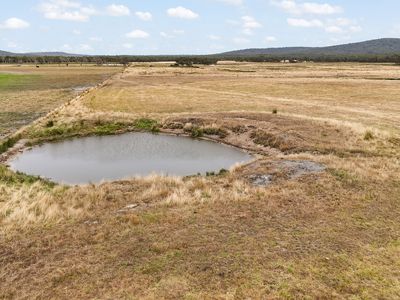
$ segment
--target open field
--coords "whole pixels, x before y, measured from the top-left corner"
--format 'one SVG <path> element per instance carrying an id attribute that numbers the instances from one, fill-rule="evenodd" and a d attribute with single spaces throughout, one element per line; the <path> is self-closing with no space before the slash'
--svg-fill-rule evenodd
<path id="1" fill-rule="evenodd" d="M 9 65 L 0 65 L 0 137 L 10 133 L 22 126 L 28 124 L 35 119 L 43 115 L 71 99 L 83 89 L 97 84 L 122 69 L 115 67 L 100 67 L 92 65 L 86 65 L 82 66 L 73 64 L 68 67 L 55 65 L 42 65 L 38 68 L 33 65 L 25 65 L 21 66 Z"/>
<path id="2" fill-rule="evenodd" d="M 11 171 L 0 164 L 0 298 L 171 299 L 398 299 L 400 295 L 400 67 L 391 65 L 353 64 L 226 64 L 196 68 L 174 68 L 157 64 L 134 64 L 99 87 L 62 106 L 20 134 L 31 144 L 81 135 L 104 134 L 143 130 L 199 136 L 240 147 L 258 155 L 258 160 L 246 166 L 239 166 L 226 173 L 204 177 L 175 178 L 152 176 L 95 185 L 66 187 Z M 256 186 L 251 178 L 268 174 L 274 178 L 269 186 Z M 324 172 L 306 172 L 300 167 L 312 162 L 325 166 Z"/>

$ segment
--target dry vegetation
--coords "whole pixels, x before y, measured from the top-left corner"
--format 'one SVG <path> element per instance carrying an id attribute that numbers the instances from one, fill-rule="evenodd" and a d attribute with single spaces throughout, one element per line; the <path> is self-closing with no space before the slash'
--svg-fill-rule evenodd
<path id="1" fill-rule="evenodd" d="M 203 68 L 173 68 L 140 64 L 132 66 L 99 87 L 64 105 L 22 133 L 22 137 L 35 142 L 77 135 L 112 133 L 138 129 L 202 136 L 247 149 L 260 155 L 259 160 L 249 165 L 237 167 L 228 173 L 207 177 L 167 178 L 154 176 L 97 185 L 66 187 L 21 174 L 15 174 L 0 165 L 0 298 L 16 298 L 193 299 L 395 299 L 400 297 L 400 158 L 400 112 L 399 87 L 400 68 L 388 65 L 346 64 L 227 64 Z M 326 166 L 326 171 L 295 176 L 295 170 L 282 167 L 287 162 L 312 161 Z M 274 182 L 266 187 L 253 185 L 250 179 L 255 174 L 272 174 Z"/>
<path id="2" fill-rule="evenodd" d="M 54 109 L 74 97 L 83 89 L 96 85 L 122 69 L 119 67 L 102 67 L 91 65 L 71 65 L 67 66 L 61 66 L 43 65 L 39 67 L 27 65 L 20 66 L 10 65 L 0 65 L 0 139 L 5 135 L 12 133 L 17 129 Z"/>

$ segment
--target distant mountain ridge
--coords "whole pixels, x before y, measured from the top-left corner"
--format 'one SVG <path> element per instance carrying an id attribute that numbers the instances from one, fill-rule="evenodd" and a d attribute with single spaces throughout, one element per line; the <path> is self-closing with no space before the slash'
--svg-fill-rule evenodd
<path id="1" fill-rule="evenodd" d="M 0 49 L 0 56 L 9 56 L 14 54 L 10 52 L 2 51 Z"/>
<path id="2" fill-rule="evenodd" d="M 84 56 L 86 55 L 78 54 L 72 54 L 64 52 L 40 52 L 20 53 L 14 53 L 0 50 L 0 56 L 26 56 L 30 57 L 41 56 L 58 56 L 71 57 Z"/>
<path id="3" fill-rule="evenodd" d="M 238 50 L 222 53 L 219 55 L 226 56 L 245 56 L 268 55 L 375 55 L 396 54 L 400 54 L 400 38 L 382 38 L 384 39 L 379 39 L 355 43 L 323 47 L 298 47 L 276 48 L 259 48 Z"/>
<path id="4" fill-rule="evenodd" d="M 368 55 L 389 55 L 400 54 L 400 38 L 383 38 L 368 41 L 323 47 L 294 47 L 272 48 L 261 48 L 245 49 L 227 52 L 211 55 L 213 57 L 248 57 L 261 55 L 278 56 L 285 56 L 285 55 L 293 57 L 297 56 L 301 57 L 310 56 L 335 56 Z M 90 56 L 92 55 L 73 54 L 62 52 L 42 52 L 20 53 L 14 53 L 0 50 L 0 56 L 15 56 L 19 57 L 24 56 L 30 57 L 41 56 L 51 56 L 78 57 Z M 155 57 L 160 57 L 165 56 L 171 58 L 186 55 L 149 55 Z M 131 56 L 139 56 L 137 55 L 128 55 Z"/>

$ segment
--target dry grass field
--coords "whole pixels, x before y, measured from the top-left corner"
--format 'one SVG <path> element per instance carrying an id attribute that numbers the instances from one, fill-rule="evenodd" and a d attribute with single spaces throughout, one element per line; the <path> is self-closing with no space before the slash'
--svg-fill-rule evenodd
<path id="1" fill-rule="evenodd" d="M 11 133 L 22 126 L 30 123 L 30 122 L 52 110 L 76 96 L 81 90 L 95 85 L 103 81 L 110 76 L 121 70 L 121 67 L 100 67 L 92 65 L 85 65 L 83 66 L 70 64 L 69 67 L 54 65 L 42 65 L 37 69 L 35 65 L 24 65 L 20 66 L 10 65 L 0 65 L 0 137 Z"/>
<path id="2" fill-rule="evenodd" d="M 0 298 L 9 299 L 349 299 L 398 299 L 400 293 L 400 67 L 390 65 L 364 64 L 236 64 L 226 62 L 216 66 L 193 68 L 174 68 L 157 64 L 134 64 L 98 87 L 63 105 L 21 133 L 21 138 L 33 143 L 81 135 L 147 130 L 204 137 L 240 147 L 258 155 L 256 161 L 248 165 L 235 167 L 230 172 L 204 177 L 177 178 L 153 176 L 85 186 L 62 186 L 22 174 L 16 174 L 0 164 Z M 255 185 L 252 177 L 272 175 L 272 184 L 265 186 Z M 314 162 L 325 167 L 324 172 L 309 172 L 300 166 Z"/>

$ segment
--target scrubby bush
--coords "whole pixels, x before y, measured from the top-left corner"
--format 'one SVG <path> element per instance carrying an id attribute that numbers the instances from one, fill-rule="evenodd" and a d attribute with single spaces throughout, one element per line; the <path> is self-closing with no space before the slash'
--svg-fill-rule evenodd
<path id="1" fill-rule="evenodd" d="M 150 119 L 146 118 L 142 118 L 135 121 L 134 126 L 136 129 L 150 131 L 154 132 L 158 132 L 159 130 L 159 125 L 157 121 L 155 120 Z"/>
<path id="2" fill-rule="evenodd" d="M 204 134 L 203 129 L 202 129 L 199 127 L 193 127 L 191 130 L 191 136 L 194 138 L 198 138 L 203 136 Z"/>
<path id="3" fill-rule="evenodd" d="M 7 138 L 1 145 L 0 143 L 0 154 L 6 152 L 7 150 L 15 145 L 19 139 L 18 137 Z"/>
<path id="4" fill-rule="evenodd" d="M 203 129 L 203 133 L 206 135 L 212 135 L 219 136 L 221 138 L 225 138 L 228 134 L 229 133 L 225 130 L 221 128 L 215 127 L 207 127 Z"/>
<path id="5" fill-rule="evenodd" d="M 100 135 L 109 135 L 113 134 L 118 131 L 124 128 L 125 126 L 124 124 L 120 123 L 112 123 L 110 124 L 106 124 L 98 126 L 95 129 L 95 134 Z"/>
<path id="6" fill-rule="evenodd" d="M 364 135 L 364 140 L 368 141 L 374 139 L 374 136 L 372 132 L 370 131 L 366 131 Z"/>

